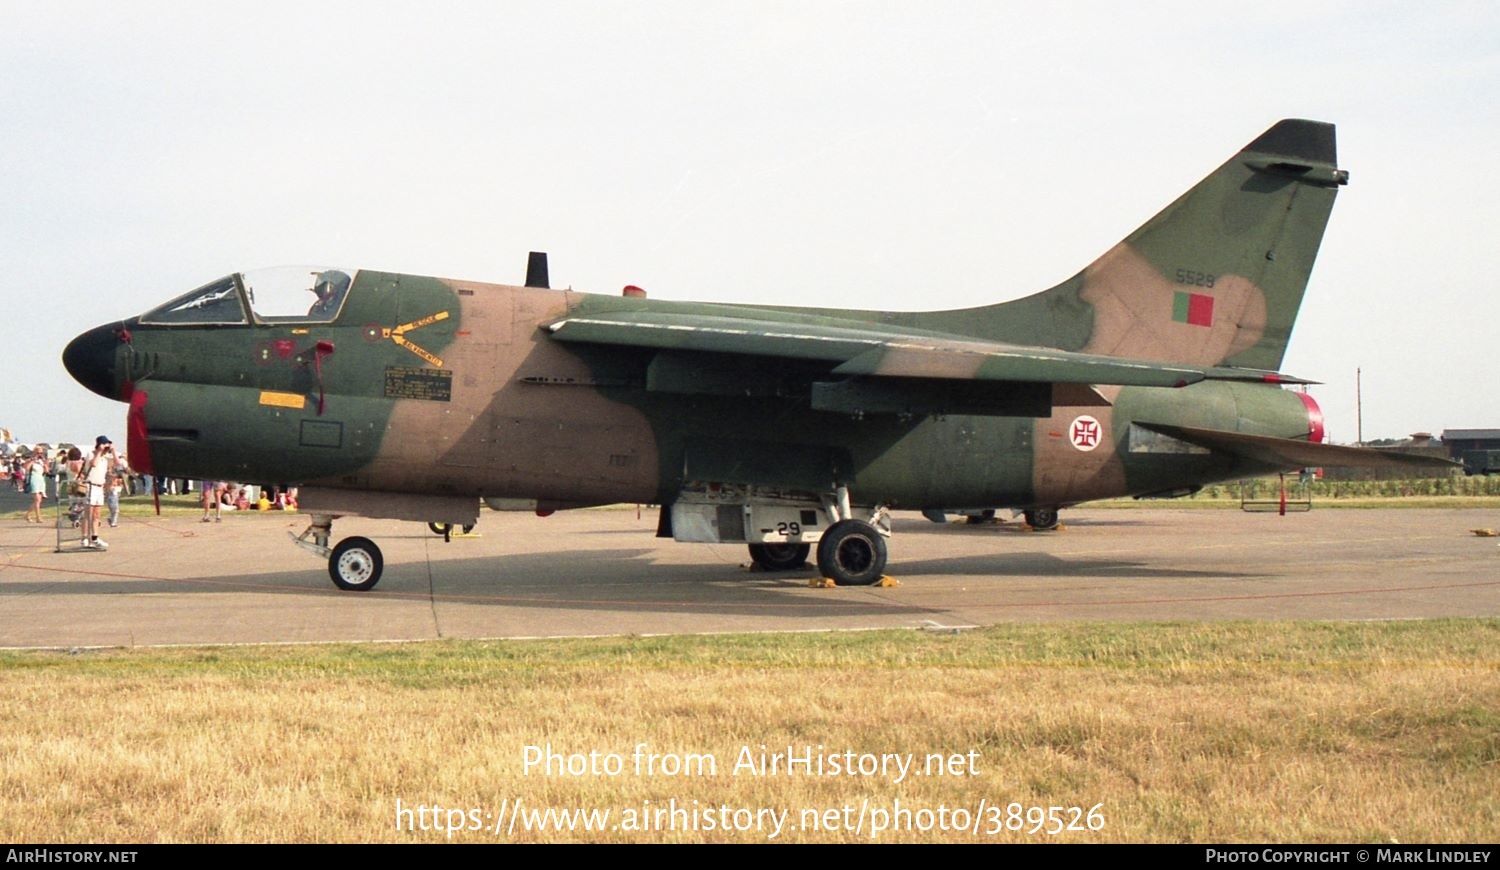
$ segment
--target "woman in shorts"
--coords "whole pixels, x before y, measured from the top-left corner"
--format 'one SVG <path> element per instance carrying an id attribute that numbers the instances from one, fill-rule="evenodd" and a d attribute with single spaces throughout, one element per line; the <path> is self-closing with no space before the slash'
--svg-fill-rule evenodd
<path id="1" fill-rule="evenodd" d="M 41 451 L 35 451 L 23 468 L 25 483 L 25 491 L 32 498 L 32 503 L 26 515 L 26 521 L 39 523 L 43 522 L 41 515 L 41 507 L 46 488 L 47 459 L 45 453 Z"/>

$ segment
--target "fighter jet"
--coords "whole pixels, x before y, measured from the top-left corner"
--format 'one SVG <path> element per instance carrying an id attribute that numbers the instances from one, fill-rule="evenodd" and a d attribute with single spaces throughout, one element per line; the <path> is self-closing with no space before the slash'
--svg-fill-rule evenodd
<path id="1" fill-rule="evenodd" d="M 312 520 L 297 542 L 324 558 L 338 588 L 367 591 L 379 581 L 384 561 L 375 542 L 354 536 L 331 546 L 333 519 L 353 515 L 469 526 L 481 507 L 550 511 L 622 502 L 661 505 L 658 534 L 690 542 L 741 542 L 767 570 L 801 567 L 815 545 L 817 570 L 840 584 L 870 584 L 886 572 L 890 511 L 1003 506 L 1055 518 L 1057 509 L 1112 496 L 1186 496 L 1206 484 L 1309 466 L 1422 462 L 1384 453 L 1323 444 L 1323 415 L 1300 379 L 1278 372 L 1344 170 L 1337 168 L 1332 124 L 1284 119 L 1075 276 L 1036 295 L 976 308 L 915 313 L 660 301 L 630 286 L 619 297 L 548 288 L 546 255 L 532 254 L 524 287 L 342 268 L 264 270 L 230 274 L 135 317 L 91 329 L 70 342 L 62 358 L 73 378 L 100 395 L 127 403 L 128 452 L 136 469 L 164 475 L 301 485 L 300 507 Z"/>

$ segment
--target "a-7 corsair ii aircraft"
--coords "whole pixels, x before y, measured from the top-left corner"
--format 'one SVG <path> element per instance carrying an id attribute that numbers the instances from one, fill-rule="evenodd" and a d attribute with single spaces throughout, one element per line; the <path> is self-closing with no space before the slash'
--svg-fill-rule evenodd
<path id="1" fill-rule="evenodd" d="M 661 504 L 660 534 L 686 542 L 747 542 L 755 561 L 772 570 L 800 566 L 815 544 L 820 572 L 842 584 L 874 583 L 885 571 L 889 510 L 1004 506 L 1046 512 L 1097 498 L 1189 494 L 1204 484 L 1306 466 L 1403 462 L 1388 454 L 1322 444 L 1322 413 L 1297 380 L 1277 373 L 1336 194 L 1348 175 L 1336 167 L 1334 126 L 1325 123 L 1285 119 L 1073 278 L 1031 297 L 972 309 L 908 313 L 656 301 L 629 287 L 620 298 L 547 288 L 545 259 L 534 254 L 525 286 L 494 285 L 353 269 L 247 271 L 219 279 L 137 317 L 93 328 L 71 342 L 62 355 L 69 373 L 95 393 L 128 403 L 128 453 L 136 469 L 177 476 L 301 484 L 301 509 L 313 518 L 299 542 L 326 556 L 333 581 L 343 589 L 370 590 L 381 577 L 382 557 L 374 542 L 354 536 L 330 547 L 332 521 L 343 514 L 472 525 L 482 504 L 542 512 L 618 502 Z"/>

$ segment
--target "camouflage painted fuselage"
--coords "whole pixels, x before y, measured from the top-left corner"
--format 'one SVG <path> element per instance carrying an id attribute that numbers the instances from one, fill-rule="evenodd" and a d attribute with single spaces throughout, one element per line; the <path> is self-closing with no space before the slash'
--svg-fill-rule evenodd
<path id="1" fill-rule="evenodd" d="M 1331 126 L 1283 121 L 1074 278 L 1026 299 L 963 311 L 896 313 L 682 303 L 359 271 L 332 321 L 258 318 L 242 282 L 234 281 L 243 322 L 182 324 L 137 318 L 80 335 L 64 354 L 69 370 L 93 390 L 130 403 L 131 456 L 163 475 L 306 484 L 339 491 L 535 501 L 540 509 L 617 502 L 670 503 L 691 484 L 745 484 L 816 496 L 845 485 L 858 504 L 914 509 L 1072 504 L 1098 498 L 1184 491 L 1201 484 L 1288 467 L 1192 445 L 1137 424 L 1179 426 L 1307 441 L 1321 433 L 1315 404 L 1273 383 L 1342 174 L 1334 164 Z"/>
<path id="2" fill-rule="evenodd" d="M 810 408 L 810 390 L 826 378 L 826 365 L 709 360 L 694 383 L 663 382 L 672 351 L 562 344 L 542 327 L 615 300 L 558 290 L 467 283 L 360 271 L 337 323 L 322 325 L 273 324 L 184 328 L 131 322 L 109 329 L 119 398 L 138 397 L 154 470 L 175 476 L 309 484 L 342 489 L 533 500 L 558 506 L 620 502 L 668 503 L 690 481 L 754 484 L 818 493 L 844 483 L 861 502 L 906 508 L 1074 503 L 1091 499 L 1163 491 L 1260 470 L 1207 454 L 1131 452 L 1129 423 L 1137 418 L 1290 437 L 1307 433 L 1307 409 L 1293 393 L 1256 384 L 1207 382 L 1180 388 L 1124 387 L 1112 392 L 1114 405 L 1054 406 L 1044 416 L 930 415 L 822 411 Z M 723 314 L 734 309 L 630 299 L 631 307 Z M 1097 420 L 1099 428 L 1076 439 L 1069 430 L 1081 416 Z M 398 343 L 383 332 L 428 319 Z"/>

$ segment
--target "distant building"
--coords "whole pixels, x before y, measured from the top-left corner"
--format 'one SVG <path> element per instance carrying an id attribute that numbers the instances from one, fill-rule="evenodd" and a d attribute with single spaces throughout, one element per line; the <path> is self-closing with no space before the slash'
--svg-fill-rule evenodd
<path id="1" fill-rule="evenodd" d="M 1466 474 L 1487 474 L 1500 472 L 1500 429 L 1445 429 L 1442 438 L 1449 458 L 1464 463 Z"/>
<path id="2" fill-rule="evenodd" d="M 1485 450 L 1500 449 L 1500 429 L 1445 429 L 1442 434 L 1442 441 L 1448 447 L 1450 458 L 1459 459 L 1464 450 Z"/>

